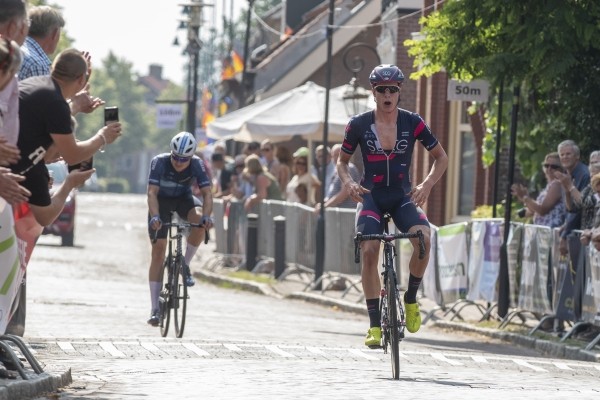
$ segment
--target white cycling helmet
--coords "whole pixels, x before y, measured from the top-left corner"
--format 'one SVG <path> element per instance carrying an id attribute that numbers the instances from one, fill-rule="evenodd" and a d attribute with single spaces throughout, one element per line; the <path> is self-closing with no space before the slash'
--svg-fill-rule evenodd
<path id="1" fill-rule="evenodd" d="M 172 138 L 170 145 L 171 152 L 176 155 L 182 157 L 189 157 L 193 156 L 196 150 L 197 146 L 196 140 L 192 134 L 188 132 L 181 132 Z"/>

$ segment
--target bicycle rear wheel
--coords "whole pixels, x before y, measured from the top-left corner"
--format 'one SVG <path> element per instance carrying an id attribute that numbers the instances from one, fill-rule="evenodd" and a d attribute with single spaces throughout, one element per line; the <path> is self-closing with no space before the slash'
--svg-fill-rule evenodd
<path id="1" fill-rule="evenodd" d="M 187 287 L 185 284 L 185 272 L 183 268 L 182 260 L 178 260 L 175 265 L 174 276 L 173 298 L 172 305 L 174 312 L 174 320 L 176 337 L 180 339 L 183 335 L 185 325 L 187 304 Z"/>
<path id="2" fill-rule="evenodd" d="M 395 280 L 393 275 L 387 277 L 386 288 L 387 293 L 388 325 L 389 338 L 391 350 L 391 358 L 393 379 L 398 380 L 400 372 L 399 347 L 400 337 L 400 328 L 398 306 L 398 300 L 397 298 L 398 294 Z"/>
<path id="3" fill-rule="evenodd" d="M 171 270 L 170 265 L 170 258 L 168 257 L 165 261 L 163 268 L 163 272 L 162 289 L 159 296 L 159 323 L 161 335 L 162 337 L 166 337 L 168 333 L 170 321 L 171 295 L 171 289 L 169 289 L 173 286 L 170 280 L 170 274 Z"/>

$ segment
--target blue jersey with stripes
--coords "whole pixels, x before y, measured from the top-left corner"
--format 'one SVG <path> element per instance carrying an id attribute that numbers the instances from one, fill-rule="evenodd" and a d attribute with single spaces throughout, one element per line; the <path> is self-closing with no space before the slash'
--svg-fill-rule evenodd
<path id="1" fill-rule="evenodd" d="M 361 185 L 369 190 L 381 187 L 401 187 L 407 194 L 411 189 L 411 185 L 409 172 L 414 146 L 417 139 L 429 151 L 437 145 L 438 141 L 423 120 L 418 114 L 402 109 L 398 109 L 397 125 L 397 135 L 393 149 L 382 149 L 375 126 L 375 111 L 370 111 L 354 116 L 346 126 L 345 136 L 342 146 L 342 152 L 352 155 L 359 144 L 362 154 L 364 169 Z"/>
<path id="2" fill-rule="evenodd" d="M 154 185 L 159 186 L 158 196 L 172 198 L 192 194 L 191 186 L 195 180 L 199 188 L 210 186 L 211 182 L 204 163 L 198 156 L 193 156 L 189 165 L 183 170 L 177 173 L 171 162 L 170 153 L 165 153 L 156 156 L 152 159 L 148 182 L 149 185 Z"/>

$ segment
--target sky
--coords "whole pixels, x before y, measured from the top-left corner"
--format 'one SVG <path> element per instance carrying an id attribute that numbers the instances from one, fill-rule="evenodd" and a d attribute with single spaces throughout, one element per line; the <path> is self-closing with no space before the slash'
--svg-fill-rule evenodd
<path id="1" fill-rule="evenodd" d="M 178 30 L 180 19 L 185 19 L 186 15 L 182 14 L 183 7 L 179 5 L 190 1 L 187 0 L 49 0 L 47 4 L 61 6 L 63 15 L 66 22 L 65 29 L 70 37 L 74 39 L 73 47 L 91 52 L 93 66 L 100 66 L 102 61 L 111 50 L 117 57 L 133 63 L 133 71 L 147 76 L 150 64 L 159 64 L 163 66 L 163 77 L 181 85 L 186 82 L 185 66 L 189 61 L 188 55 L 181 55 L 183 47 L 172 46 L 176 35 L 182 45 L 187 42 L 186 29 Z M 213 21 L 218 21 L 215 25 L 219 31 L 222 26 L 222 11 L 224 7 L 228 16 L 231 10 L 230 1 L 233 1 L 234 18 L 237 19 L 241 8 L 247 8 L 247 0 L 203 0 L 204 3 L 215 4 L 213 16 L 213 7 L 205 7 L 204 18 L 207 24 L 213 25 Z"/>

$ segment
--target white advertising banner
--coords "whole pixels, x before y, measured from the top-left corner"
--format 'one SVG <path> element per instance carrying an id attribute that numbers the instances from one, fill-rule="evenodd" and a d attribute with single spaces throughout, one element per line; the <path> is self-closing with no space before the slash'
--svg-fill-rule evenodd
<path id="1" fill-rule="evenodd" d="M 22 279 L 23 271 L 21 268 L 21 260 L 19 259 L 18 242 L 14 228 L 14 219 L 12 209 L 4 199 L 0 198 L 0 334 L 4 334 L 7 325 L 10 317 L 11 307 L 16 294 Z"/>
<path id="2" fill-rule="evenodd" d="M 458 223 L 440 227 L 438 231 L 437 240 L 438 247 L 437 252 L 438 263 L 437 268 L 441 293 L 444 303 L 448 304 L 465 298 L 468 288 L 467 268 L 468 264 L 467 243 L 467 223 Z"/>
<path id="3" fill-rule="evenodd" d="M 469 280 L 469 288 L 467 299 L 472 301 L 483 300 L 490 302 L 497 302 L 497 285 L 500 263 L 500 249 L 503 239 L 501 233 L 502 221 L 482 220 L 480 221 L 473 221 L 471 225 L 470 251 L 468 272 Z"/>

